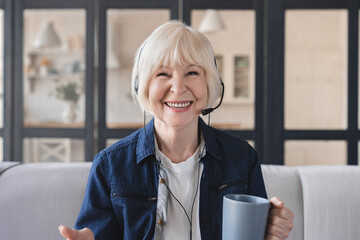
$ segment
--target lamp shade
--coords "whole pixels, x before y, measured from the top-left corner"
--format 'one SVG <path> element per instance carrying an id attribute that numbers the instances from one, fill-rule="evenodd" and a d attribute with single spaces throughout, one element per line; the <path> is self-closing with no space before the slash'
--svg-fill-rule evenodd
<path id="1" fill-rule="evenodd" d="M 207 9 L 209 10 L 206 10 L 205 14 L 201 22 L 199 27 L 199 31 L 203 33 L 220 31 L 225 29 L 224 24 L 219 14 L 216 10 L 212 9 Z"/>
<path id="2" fill-rule="evenodd" d="M 54 47 L 62 45 L 60 39 L 55 30 L 53 25 L 50 21 L 46 21 L 48 22 L 45 22 L 42 28 L 40 33 L 37 37 L 34 42 L 34 47 L 38 48 L 49 47 Z"/>

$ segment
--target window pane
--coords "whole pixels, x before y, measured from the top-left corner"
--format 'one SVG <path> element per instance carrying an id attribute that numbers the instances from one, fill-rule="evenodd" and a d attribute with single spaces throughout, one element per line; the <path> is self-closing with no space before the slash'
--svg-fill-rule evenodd
<path id="1" fill-rule="evenodd" d="M 358 95 L 359 93 L 358 98 L 358 127 L 360 130 L 360 74 L 359 74 L 358 75 L 359 79 L 358 80 Z M 360 20 L 359 18 L 359 39 L 358 46 L 360 46 Z M 358 61 L 358 74 L 359 72 L 360 66 L 360 59 Z M 360 58 L 360 47 L 359 47 L 358 51 L 359 50 L 358 54 L 359 58 Z M 360 10 L 359 13 L 360 15 Z M 359 160 L 358 162 L 360 162 Z"/>
<path id="2" fill-rule="evenodd" d="M 23 149 L 24 162 L 82 162 L 85 160 L 84 153 L 84 141 L 79 139 L 59 138 L 25 138 L 23 142 Z"/>
<path id="3" fill-rule="evenodd" d="M 1 8 L 0 10 L 0 128 L 4 127 L 3 126 L 4 112 L 4 93 L 3 89 L 4 85 L 4 12 Z"/>
<path id="4" fill-rule="evenodd" d="M 209 40 L 213 46 L 218 63 L 218 69 L 225 85 L 225 94 L 222 106 L 211 114 L 211 121 L 212 125 L 219 128 L 232 129 L 254 129 L 255 122 L 254 117 L 255 74 L 255 11 L 251 10 L 217 10 L 224 24 L 225 29 L 220 31 L 212 32 L 204 32 L 204 34 Z M 192 24 L 196 29 L 199 29 L 206 12 L 206 10 L 193 10 L 191 14 Z M 221 61 L 219 65 L 219 58 Z"/>
<path id="5" fill-rule="evenodd" d="M 143 114 L 139 106 L 132 100 L 131 93 L 131 77 L 133 60 L 136 50 L 140 45 L 151 33 L 155 28 L 164 23 L 170 19 L 170 14 L 169 10 L 129 10 L 131 9 L 117 10 L 113 9 L 107 11 L 107 95 L 107 102 L 106 111 L 107 127 L 112 128 L 134 128 L 142 127 L 143 123 Z"/>
<path id="6" fill-rule="evenodd" d="M 360 167 L 360 140 L 358 143 L 358 164 Z"/>
<path id="7" fill-rule="evenodd" d="M 3 139 L 1 136 L 0 141 L 0 162 L 3 162 L 4 161 L 3 157 L 4 159 L 3 145 Z"/>
<path id="8" fill-rule="evenodd" d="M 85 72 L 85 10 L 28 10 L 24 11 L 24 80 L 24 125 L 27 127 L 65 127 L 83 127 L 85 114 L 85 98 L 84 94 Z"/>
<path id="9" fill-rule="evenodd" d="M 290 129 L 345 129 L 347 125 L 347 14 L 346 10 L 290 10 L 286 12 L 285 37 L 285 128 Z"/>
<path id="10" fill-rule="evenodd" d="M 285 141 L 285 165 L 291 166 L 308 165 L 347 165 L 346 142 L 344 141 Z"/>
<path id="11" fill-rule="evenodd" d="M 120 140 L 121 139 L 107 139 L 106 143 L 106 147 L 108 147 L 114 144 Z"/>

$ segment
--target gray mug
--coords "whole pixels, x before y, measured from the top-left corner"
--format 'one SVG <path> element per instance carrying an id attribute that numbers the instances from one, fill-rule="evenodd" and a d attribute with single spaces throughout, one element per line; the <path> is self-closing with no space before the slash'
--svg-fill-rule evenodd
<path id="1" fill-rule="evenodd" d="M 222 240 L 263 240 L 264 238 L 270 203 L 267 199 L 255 196 L 239 194 L 229 194 L 224 196 L 223 201 Z"/>

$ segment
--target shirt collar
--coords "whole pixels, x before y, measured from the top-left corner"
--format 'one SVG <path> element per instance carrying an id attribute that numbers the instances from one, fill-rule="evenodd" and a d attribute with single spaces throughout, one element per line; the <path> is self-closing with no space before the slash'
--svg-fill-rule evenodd
<path id="1" fill-rule="evenodd" d="M 154 133 L 154 117 L 145 127 L 141 129 L 137 143 L 136 152 L 136 161 L 138 165 L 141 161 L 149 156 L 154 155 L 155 148 Z M 212 155 L 216 159 L 221 160 L 221 156 L 219 146 L 216 140 L 214 130 L 213 128 L 208 126 L 202 119 L 200 116 L 198 120 L 199 127 L 204 138 L 206 148 L 206 152 Z"/>
<path id="2" fill-rule="evenodd" d="M 198 119 L 200 129 L 205 141 L 206 151 L 206 152 L 210 154 L 216 159 L 221 160 L 221 157 L 219 145 L 217 142 L 215 135 L 215 129 L 209 126 L 205 123 L 201 117 L 199 117 L 199 121 Z"/>
<path id="3" fill-rule="evenodd" d="M 155 136 L 154 131 L 154 117 L 145 127 L 141 129 L 137 143 L 136 152 L 136 161 L 138 165 L 143 159 L 144 159 L 151 155 L 154 155 L 155 148 L 154 137 Z"/>

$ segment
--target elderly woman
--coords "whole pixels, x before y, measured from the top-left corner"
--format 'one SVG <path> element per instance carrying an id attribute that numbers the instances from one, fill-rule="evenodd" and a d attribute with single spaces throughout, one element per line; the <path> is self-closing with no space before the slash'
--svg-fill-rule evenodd
<path id="1" fill-rule="evenodd" d="M 191 27 L 177 21 L 170 21 L 160 26 L 146 39 L 137 52 L 133 70 L 133 95 L 144 111 L 144 125 L 146 112 L 151 114 L 155 117 L 143 128 L 102 151 L 96 156 L 90 173 L 84 201 L 74 230 L 63 226 L 58 227 L 61 233 L 66 239 L 133 239 L 222 239 L 222 203 L 224 194 L 239 193 L 267 197 L 262 176 L 260 163 L 254 149 L 246 142 L 206 125 L 199 116 L 204 109 L 208 109 L 215 105 L 223 90 L 223 86 L 217 70 L 212 46 L 206 37 Z M 286 239 L 292 228 L 293 213 L 278 199 L 274 198 L 270 201 L 274 207 L 270 209 L 265 239 Z"/>

